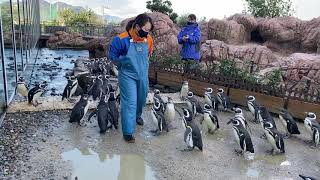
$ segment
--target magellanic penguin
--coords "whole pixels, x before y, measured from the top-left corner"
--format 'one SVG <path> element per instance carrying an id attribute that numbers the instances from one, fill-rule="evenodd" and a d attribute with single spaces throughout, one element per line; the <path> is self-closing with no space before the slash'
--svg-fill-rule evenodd
<path id="1" fill-rule="evenodd" d="M 203 110 L 201 106 L 201 103 L 194 97 L 193 92 L 189 91 L 191 92 L 188 92 L 186 100 L 188 107 L 191 110 L 193 118 L 195 117 L 197 113 L 203 114 Z"/>
<path id="2" fill-rule="evenodd" d="M 38 84 L 34 87 L 28 92 L 28 103 L 33 105 L 36 106 L 40 104 L 38 101 L 38 100 L 43 93 L 44 93 L 45 89 L 45 87 L 48 85 L 45 83 L 41 83 L 43 84 Z"/>
<path id="3" fill-rule="evenodd" d="M 84 125 L 85 123 L 84 118 L 87 112 L 89 107 L 88 96 L 87 94 L 83 94 L 80 99 L 75 105 L 72 110 L 69 122 L 71 123 L 76 122 L 77 122 L 81 125 Z"/>
<path id="4" fill-rule="evenodd" d="M 308 176 L 306 176 L 299 174 L 299 178 L 300 177 L 304 180 L 318 180 L 316 178 Z"/>
<path id="5" fill-rule="evenodd" d="M 101 98 L 97 107 L 96 110 L 91 113 L 88 118 L 88 121 L 91 121 L 91 119 L 95 114 L 97 117 L 98 125 L 100 129 L 100 133 L 105 133 L 107 131 L 108 127 L 107 128 L 110 116 L 109 118 L 108 103 L 107 105 L 108 99 L 109 97 L 107 95 L 103 95 L 103 97 Z"/>
<path id="6" fill-rule="evenodd" d="M 180 96 L 181 100 L 186 100 L 184 99 L 188 96 L 189 88 L 188 81 L 183 81 L 183 82 L 180 92 Z"/>
<path id="7" fill-rule="evenodd" d="M 239 119 L 242 124 L 244 128 L 248 129 L 249 127 L 247 122 L 244 116 L 243 112 L 241 108 L 237 107 L 238 108 L 234 108 L 235 116 L 234 118 Z"/>
<path id="8" fill-rule="evenodd" d="M 158 135 L 165 130 L 165 131 L 169 132 L 168 126 L 164 117 L 164 111 L 163 104 L 161 104 L 159 99 L 155 98 L 154 99 L 154 100 L 151 113 L 152 119 L 154 124 L 157 128 L 158 129 L 151 131 L 154 133 L 157 135 Z"/>
<path id="9" fill-rule="evenodd" d="M 70 100 L 70 99 L 73 95 L 74 94 L 76 93 L 78 86 L 78 81 L 76 77 L 74 76 L 68 76 L 68 81 L 63 93 L 62 100 L 62 102 L 65 98 L 66 99 L 70 102 L 73 102 L 71 101 Z"/>
<path id="10" fill-rule="evenodd" d="M 219 101 L 217 97 L 213 92 L 213 89 L 211 88 L 207 88 L 206 87 L 204 96 L 205 98 L 205 103 L 211 106 L 214 110 L 218 111 Z"/>
<path id="11" fill-rule="evenodd" d="M 152 92 L 154 92 L 153 101 L 155 101 L 155 98 L 159 100 L 162 105 L 164 104 L 164 102 L 160 95 L 160 90 L 156 89 Z"/>
<path id="12" fill-rule="evenodd" d="M 230 103 L 230 98 L 226 95 L 223 88 L 219 88 L 218 91 L 217 96 L 220 104 L 223 106 L 225 112 L 226 111 L 228 111 L 226 110 L 230 107 L 231 101 Z"/>
<path id="13" fill-rule="evenodd" d="M 28 94 L 29 90 L 28 86 L 25 81 L 23 77 L 19 77 L 19 79 L 17 83 L 17 91 L 20 96 L 24 97 L 28 97 Z"/>
<path id="14" fill-rule="evenodd" d="M 171 97 L 168 97 L 168 101 L 165 105 L 165 108 L 164 117 L 168 125 L 174 121 L 175 117 L 175 106 L 173 101 Z"/>
<path id="15" fill-rule="evenodd" d="M 118 77 L 118 73 L 119 74 L 117 66 L 112 63 L 110 63 L 112 67 L 112 72 L 111 70 L 112 74 L 113 75 L 115 76 Z"/>
<path id="16" fill-rule="evenodd" d="M 277 129 L 277 127 L 273 118 L 266 108 L 267 107 L 261 106 L 260 107 L 258 111 L 258 118 L 260 123 L 263 129 L 264 127 L 264 126 L 263 122 L 267 122 L 271 123 L 273 128 Z"/>
<path id="17" fill-rule="evenodd" d="M 285 148 L 284 141 L 282 136 L 278 131 L 273 125 L 272 122 L 267 121 L 263 121 L 265 136 L 266 134 L 267 139 L 271 145 L 272 147 L 271 153 L 274 155 L 278 153 L 285 153 Z"/>
<path id="18" fill-rule="evenodd" d="M 304 125 L 309 133 L 310 133 L 312 137 L 312 141 L 315 146 L 313 147 L 317 147 L 319 145 L 320 137 L 320 125 L 317 121 L 316 118 L 316 114 L 311 112 L 309 112 L 304 120 Z"/>
<path id="19" fill-rule="evenodd" d="M 217 116 L 216 113 L 209 104 L 204 104 L 204 115 L 202 120 L 201 120 L 200 124 L 204 124 L 207 128 L 208 129 L 208 133 L 213 134 L 218 128 L 219 130 L 219 121 Z"/>
<path id="20" fill-rule="evenodd" d="M 250 135 L 246 129 L 243 125 L 240 119 L 236 118 L 232 118 L 227 124 L 233 123 L 233 131 L 236 142 L 237 142 L 241 149 L 240 151 L 236 150 L 234 151 L 239 154 L 243 154 L 245 158 L 249 160 L 253 160 L 254 156 L 254 147 Z"/>
<path id="21" fill-rule="evenodd" d="M 102 93 L 106 95 L 109 94 L 109 93 L 113 88 L 110 81 L 110 75 L 103 75 L 102 78 L 102 84 L 103 82 L 102 89 Z"/>
<path id="22" fill-rule="evenodd" d="M 93 85 L 89 91 L 89 95 L 91 95 L 94 101 L 95 100 L 100 99 L 102 95 L 103 91 L 103 84 L 102 75 L 98 75 L 95 80 L 94 84 Z"/>
<path id="23" fill-rule="evenodd" d="M 111 126 L 112 124 L 115 129 L 118 129 L 119 119 L 119 112 L 118 108 L 116 104 L 116 97 L 115 92 L 113 88 L 110 89 L 108 104 L 110 120 Z"/>
<path id="24" fill-rule="evenodd" d="M 203 151 L 203 145 L 201 132 L 198 126 L 193 122 L 193 118 L 192 113 L 189 109 L 182 108 L 183 112 L 183 119 L 182 117 L 185 127 L 184 140 L 186 144 L 188 149 L 186 150 L 193 150 L 196 146 L 199 150 Z"/>
<path id="25" fill-rule="evenodd" d="M 249 110 L 252 114 L 254 116 L 254 120 L 253 122 L 259 123 L 258 114 L 258 113 L 260 106 L 257 102 L 255 98 L 256 97 L 249 95 L 251 96 L 247 96 L 247 105 Z"/>
<path id="26" fill-rule="evenodd" d="M 287 134 L 286 133 L 286 137 L 290 137 L 293 134 L 300 134 L 300 132 L 297 124 L 296 123 L 296 122 L 288 111 L 284 109 L 281 109 L 279 114 L 279 118 L 283 126 L 286 130 Z"/>

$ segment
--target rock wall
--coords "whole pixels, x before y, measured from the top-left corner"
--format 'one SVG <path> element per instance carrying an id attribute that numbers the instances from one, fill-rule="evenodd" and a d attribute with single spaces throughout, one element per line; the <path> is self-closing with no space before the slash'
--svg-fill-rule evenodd
<path id="1" fill-rule="evenodd" d="M 47 47 L 55 49 L 54 48 L 73 47 L 80 48 L 84 48 L 87 42 L 88 41 L 84 40 L 83 35 L 82 35 L 78 33 L 69 33 L 71 34 L 61 31 L 57 31 L 54 35 L 49 38 L 47 42 Z"/>

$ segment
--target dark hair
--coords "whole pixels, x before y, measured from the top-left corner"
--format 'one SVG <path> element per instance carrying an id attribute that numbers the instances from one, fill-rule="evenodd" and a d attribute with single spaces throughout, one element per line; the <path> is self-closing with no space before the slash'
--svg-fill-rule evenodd
<path id="1" fill-rule="evenodd" d="M 137 26 L 135 25 L 140 25 L 138 26 L 142 27 L 147 23 L 149 22 L 151 24 L 151 28 L 150 31 L 152 31 L 154 27 L 154 25 L 152 21 L 151 17 L 146 14 L 139 14 L 134 20 L 130 20 L 127 24 L 126 27 L 126 31 L 129 31 L 131 28 Z"/>
<path id="2" fill-rule="evenodd" d="M 196 20 L 196 15 L 195 14 L 191 14 L 187 17 L 190 18 L 192 20 Z"/>

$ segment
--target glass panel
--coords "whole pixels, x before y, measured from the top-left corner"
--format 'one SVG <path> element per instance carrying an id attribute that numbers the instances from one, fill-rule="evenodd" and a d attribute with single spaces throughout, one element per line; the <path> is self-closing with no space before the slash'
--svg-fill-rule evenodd
<path id="1" fill-rule="evenodd" d="M 4 53 L 4 58 L 6 71 L 7 83 L 8 97 L 11 97 L 13 94 L 15 89 L 16 81 L 15 60 L 14 53 L 14 49 L 12 35 L 13 31 L 12 30 L 12 24 L 11 7 L 10 2 L 9 0 L 5 0 L 0 4 L 1 10 L 2 23 L 3 31 L 4 49 L 5 55 Z"/>
<path id="2" fill-rule="evenodd" d="M 6 105 L 5 100 L 5 96 L 4 85 L 3 70 L 2 59 L 1 50 L 0 53 L 0 116 L 4 113 L 5 103 Z M 1 41 L 1 36 L 0 39 Z"/>
<path id="3" fill-rule="evenodd" d="M 17 69 L 20 75 L 21 73 L 19 72 L 23 71 L 23 67 L 24 63 L 23 62 L 22 52 L 21 39 L 22 41 L 21 34 L 21 30 L 19 13 L 20 9 L 18 2 L 19 1 L 12 2 L 13 18 L 14 26 L 15 30 L 15 34 L 16 50 L 16 55 Z"/>

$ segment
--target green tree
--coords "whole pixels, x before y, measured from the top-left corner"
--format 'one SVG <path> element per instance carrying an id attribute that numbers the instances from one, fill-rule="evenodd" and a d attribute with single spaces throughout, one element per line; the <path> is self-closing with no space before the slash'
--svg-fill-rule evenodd
<path id="1" fill-rule="evenodd" d="M 172 5 L 171 1 L 167 0 L 164 1 L 160 0 L 151 0 L 146 2 L 147 3 L 146 8 L 153 12 L 159 12 L 168 15 L 172 21 L 176 23 L 176 20 L 178 16 L 178 14 L 173 12 Z"/>
<path id="2" fill-rule="evenodd" d="M 103 19 L 98 17 L 92 10 L 84 10 L 77 13 L 74 10 L 70 9 L 67 9 L 60 11 L 58 17 L 59 20 L 58 20 L 60 24 L 68 26 L 83 25 L 89 24 L 100 25 L 103 23 Z"/>
<path id="3" fill-rule="evenodd" d="M 184 14 L 180 16 L 179 15 L 177 22 L 177 24 L 181 27 L 185 27 L 183 26 L 187 25 L 188 19 L 188 14 Z"/>
<path id="4" fill-rule="evenodd" d="M 251 13 L 253 16 L 258 17 L 272 17 L 270 18 L 281 16 L 291 16 L 294 11 L 292 7 L 292 3 L 291 0 L 244 0 L 247 2 L 247 6 L 246 8 L 250 14 Z"/>

